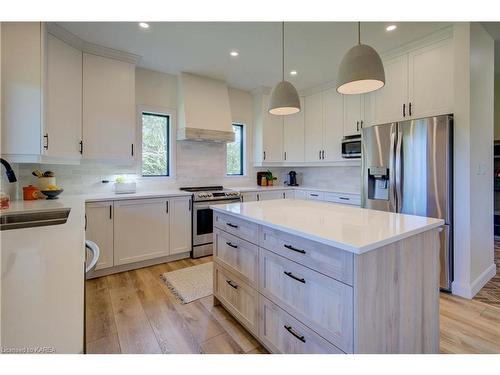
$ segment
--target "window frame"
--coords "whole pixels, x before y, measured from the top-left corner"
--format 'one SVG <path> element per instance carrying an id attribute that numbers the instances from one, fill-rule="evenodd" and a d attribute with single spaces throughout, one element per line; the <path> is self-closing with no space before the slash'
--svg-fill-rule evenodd
<path id="1" fill-rule="evenodd" d="M 226 177 L 238 177 L 245 176 L 245 164 L 246 160 L 245 155 L 245 125 L 242 123 L 237 122 L 233 122 L 232 125 L 240 128 L 240 173 L 228 173 L 227 166 L 227 144 L 226 147 Z"/>
<path id="2" fill-rule="evenodd" d="M 137 131 L 138 149 L 136 167 L 137 180 L 147 180 L 151 181 L 150 177 L 154 177 L 156 179 L 170 180 L 175 177 L 176 165 L 175 154 L 176 156 L 176 145 L 174 135 L 177 128 L 176 125 L 176 110 L 158 106 L 149 106 L 139 105 L 136 111 L 137 122 L 136 133 Z M 142 156 L 143 130 L 142 115 L 144 113 L 162 116 L 167 116 L 169 119 L 167 136 L 168 148 L 168 163 L 167 167 L 168 171 L 168 175 L 142 175 L 142 168 L 143 167 Z"/>

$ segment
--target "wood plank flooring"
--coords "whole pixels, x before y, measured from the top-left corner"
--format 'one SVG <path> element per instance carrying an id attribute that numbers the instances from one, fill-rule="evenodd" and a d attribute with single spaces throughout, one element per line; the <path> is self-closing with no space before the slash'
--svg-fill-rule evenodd
<path id="1" fill-rule="evenodd" d="M 495 241 L 494 260 L 497 269 L 496 276 L 491 279 L 479 292 L 473 299 L 488 304 L 489 304 L 500 308 L 500 241 Z"/>
<path id="2" fill-rule="evenodd" d="M 211 296 L 183 305 L 178 301 L 160 279 L 162 273 L 211 261 L 211 256 L 200 259 L 187 259 L 108 276 L 87 281 L 86 316 L 87 353 L 180 353 L 259 354 L 267 352 L 245 329 L 220 306 L 213 307 Z M 500 308 L 473 300 L 442 294 L 440 300 L 440 324 L 441 332 L 440 349 L 442 353 L 500 353 Z"/>

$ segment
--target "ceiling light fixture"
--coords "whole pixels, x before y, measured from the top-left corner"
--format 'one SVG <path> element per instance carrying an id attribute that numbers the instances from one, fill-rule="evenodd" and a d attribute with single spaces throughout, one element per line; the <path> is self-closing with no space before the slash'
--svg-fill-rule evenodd
<path id="1" fill-rule="evenodd" d="M 144 22 L 140 22 L 139 25 L 140 27 L 144 29 L 148 29 L 150 26 L 148 23 Z"/>
<path id="2" fill-rule="evenodd" d="M 295 76 L 299 73 L 295 70 L 291 70 L 293 71 L 290 71 L 290 75 Z"/>
<path id="3" fill-rule="evenodd" d="M 389 25 L 386 27 L 386 31 L 395 31 L 393 30 L 397 29 L 397 25 L 391 24 L 393 25 Z"/>
<path id="4" fill-rule="evenodd" d="M 230 51 L 230 55 L 233 57 L 235 57 L 239 56 L 239 52 L 235 50 L 231 50 L 233 51 Z"/>
<path id="5" fill-rule="evenodd" d="M 358 22 L 358 44 L 350 49 L 345 55 L 342 60 L 339 69 L 337 87 L 337 92 L 348 95 L 368 93 L 382 88 L 385 84 L 385 73 L 382 61 L 375 49 L 367 45 L 361 44 L 360 31 L 360 22 Z"/>
<path id="6" fill-rule="evenodd" d="M 300 104 L 300 100 L 296 88 L 289 82 L 285 80 L 285 61 L 284 63 L 285 56 L 285 35 L 284 22 L 282 22 L 282 81 L 276 85 L 271 93 L 268 110 L 272 115 L 289 115 L 300 112 L 301 109 Z"/>

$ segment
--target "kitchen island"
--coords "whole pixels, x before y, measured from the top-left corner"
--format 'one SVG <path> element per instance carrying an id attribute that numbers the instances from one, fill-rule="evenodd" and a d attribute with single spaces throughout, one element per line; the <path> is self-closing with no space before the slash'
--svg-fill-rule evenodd
<path id="1" fill-rule="evenodd" d="M 443 220 L 370 210 L 336 204 L 299 200 L 285 199 L 211 206 L 214 211 L 214 303 L 221 304 L 269 350 L 274 353 L 439 353 L 439 245 L 438 232 L 443 224 Z"/>

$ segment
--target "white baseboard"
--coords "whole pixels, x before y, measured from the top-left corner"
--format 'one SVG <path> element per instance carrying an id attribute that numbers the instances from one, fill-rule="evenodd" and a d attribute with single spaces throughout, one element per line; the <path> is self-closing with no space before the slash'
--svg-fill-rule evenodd
<path id="1" fill-rule="evenodd" d="M 452 293 L 459 296 L 464 298 L 471 299 L 477 294 L 486 283 L 496 275 L 496 264 L 493 263 L 477 278 L 470 284 L 462 283 L 453 281 L 452 286 Z"/>

